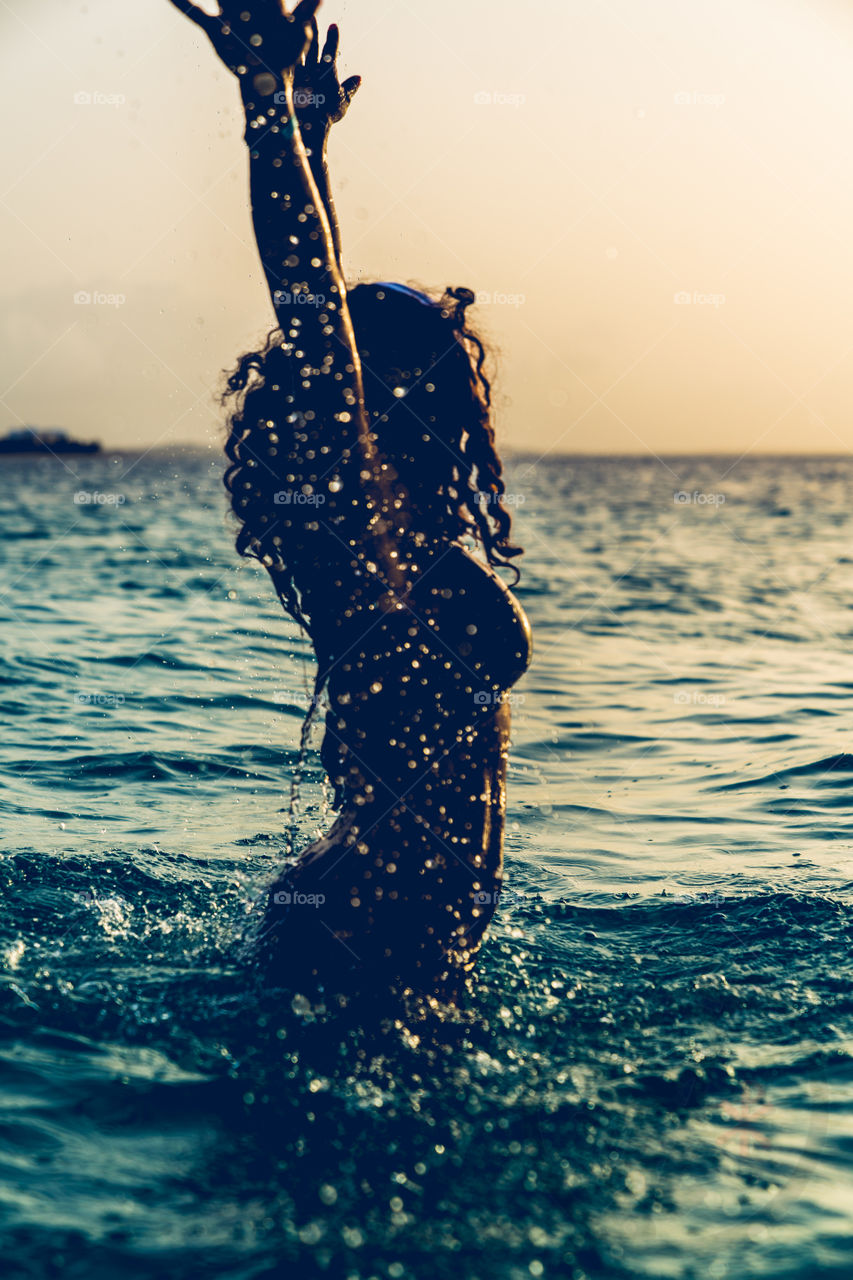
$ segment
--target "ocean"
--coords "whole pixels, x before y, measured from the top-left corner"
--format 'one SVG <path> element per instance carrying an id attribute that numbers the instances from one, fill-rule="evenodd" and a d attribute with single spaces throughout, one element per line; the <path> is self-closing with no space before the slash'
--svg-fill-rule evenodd
<path id="1" fill-rule="evenodd" d="M 427 1280 L 847 1278 L 853 1265 L 853 660 L 853 461 L 825 459 L 511 459 L 506 483 L 526 557 L 519 595 L 535 627 L 536 660 L 514 694 L 505 891 L 465 1010 L 433 1024 L 372 999 L 360 1010 L 264 989 L 243 958 L 259 895 L 293 843 L 300 848 L 329 820 L 316 740 L 299 767 L 299 733 L 312 688 L 311 648 L 276 603 L 263 571 L 235 556 L 216 454 L 148 454 L 3 460 L 0 493 L 0 879 L 0 1234 L 4 1276 L 71 1280 L 318 1277 L 346 1280 Z M 289 814 L 293 772 L 301 773 L 297 812 Z"/>

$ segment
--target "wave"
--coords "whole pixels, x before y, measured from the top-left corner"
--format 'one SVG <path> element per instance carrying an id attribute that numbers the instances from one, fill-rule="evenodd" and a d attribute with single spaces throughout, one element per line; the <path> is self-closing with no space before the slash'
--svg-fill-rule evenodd
<path id="1" fill-rule="evenodd" d="M 853 753 L 838 753 L 815 760 L 802 765 L 795 765 L 778 769 L 755 778 L 748 778 L 709 787 L 705 790 L 724 792 L 780 785 L 780 780 L 800 778 L 814 778 L 822 785 L 849 788 L 850 784 L 846 775 L 853 773 Z"/>
<path id="2" fill-rule="evenodd" d="M 233 753 L 211 754 L 202 756 L 150 751 L 130 752 L 117 751 L 54 757 L 27 763 L 27 775 L 35 779 L 57 778 L 74 787 L 106 779 L 116 782 L 184 781 L 187 777 L 224 778 L 232 775 L 236 778 L 267 781 L 287 779 L 298 760 L 298 752 L 294 749 L 266 747 L 256 744 L 234 744 Z"/>

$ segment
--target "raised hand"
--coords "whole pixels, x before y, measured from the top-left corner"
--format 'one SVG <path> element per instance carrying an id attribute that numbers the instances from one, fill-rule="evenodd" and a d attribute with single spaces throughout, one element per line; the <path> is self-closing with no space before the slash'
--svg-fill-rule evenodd
<path id="1" fill-rule="evenodd" d="M 309 129 L 314 136 L 319 133 L 324 138 L 332 125 L 342 120 L 362 82 L 360 75 L 351 76 L 341 84 L 337 67 L 339 40 L 339 28 L 334 24 L 329 27 L 325 44 L 320 54 L 318 22 L 313 18 L 311 22 L 311 40 L 301 60 L 294 68 L 294 103 L 303 127 Z"/>
<path id="2" fill-rule="evenodd" d="M 265 72 L 275 77 L 292 70 L 300 61 L 310 46 L 314 16 L 321 0 L 301 0 L 291 15 L 284 10 L 282 0 L 222 0 L 217 15 L 208 14 L 190 0 L 171 0 L 172 4 L 205 31 L 223 63 L 241 79 L 250 73 L 256 76 Z"/>

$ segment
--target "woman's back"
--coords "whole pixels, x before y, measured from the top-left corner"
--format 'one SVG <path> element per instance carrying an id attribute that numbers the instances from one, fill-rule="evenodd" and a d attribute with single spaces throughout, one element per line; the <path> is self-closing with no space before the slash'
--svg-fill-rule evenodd
<path id="1" fill-rule="evenodd" d="M 506 693 L 529 661 L 530 635 L 522 610 L 494 573 L 465 552 L 458 539 L 473 538 L 491 564 L 508 565 L 520 551 L 511 542 L 482 344 L 466 323 L 473 292 L 448 289 L 440 301 L 399 285 L 358 286 L 349 305 L 323 158 L 329 122 L 340 118 L 349 100 L 342 86 L 329 95 L 303 92 L 318 34 L 311 20 L 319 0 L 302 0 L 290 16 L 277 3 L 245 11 L 228 0 L 217 17 L 180 0 L 238 80 L 246 112 L 253 226 L 278 325 L 262 352 L 245 355 L 228 385 L 240 397 L 230 427 L 226 481 L 240 525 L 238 549 L 263 561 L 287 610 L 309 629 L 330 703 L 322 754 L 341 810 L 331 830 L 302 853 L 270 890 L 259 950 L 283 983 L 323 980 L 344 987 L 353 979 L 449 990 L 470 965 L 500 890 L 509 722 Z M 335 81 L 333 52 L 323 74 Z"/>

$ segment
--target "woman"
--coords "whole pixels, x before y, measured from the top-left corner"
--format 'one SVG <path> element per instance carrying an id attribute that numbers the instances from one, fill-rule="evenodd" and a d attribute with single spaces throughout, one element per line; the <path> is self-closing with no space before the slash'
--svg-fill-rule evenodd
<path id="1" fill-rule="evenodd" d="M 337 821 L 270 888 L 259 948 L 276 979 L 289 985 L 319 982 L 338 990 L 378 983 L 451 996 L 472 966 L 500 891 L 509 723 L 506 693 L 529 664 L 531 635 L 523 611 L 493 569 L 516 556 L 489 416 L 489 385 L 483 374 L 483 347 L 465 325 L 471 293 L 451 290 L 441 302 L 399 285 L 358 286 L 347 296 L 325 162 L 329 126 L 343 116 L 360 81 L 337 82 L 335 28 L 320 58 L 315 14 L 320 0 L 304 0 L 287 16 L 278 0 L 228 0 L 215 18 L 185 0 L 172 1 L 205 31 L 240 85 L 246 113 L 254 229 L 278 324 L 263 351 L 245 356 L 228 384 L 238 403 L 231 422 L 226 481 L 239 522 L 238 549 L 264 562 L 286 610 L 308 630 L 318 659 L 317 693 L 326 688 L 330 700 L 321 758 L 335 786 Z M 461 543 L 476 538 L 487 562 L 472 557 Z"/>

